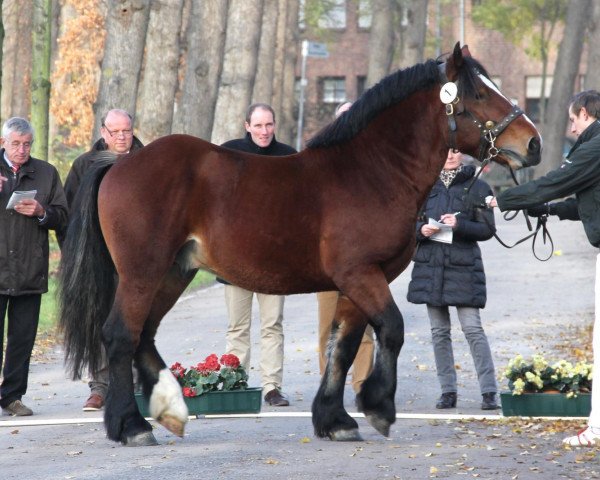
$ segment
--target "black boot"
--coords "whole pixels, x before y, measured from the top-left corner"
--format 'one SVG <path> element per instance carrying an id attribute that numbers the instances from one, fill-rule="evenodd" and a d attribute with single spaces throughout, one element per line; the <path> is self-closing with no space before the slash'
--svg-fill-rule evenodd
<path id="1" fill-rule="evenodd" d="M 437 409 L 447 409 L 456 407 L 457 399 L 457 393 L 455 392 L 442 393 L 442 394 L 437 403 L 436 406 Z"/>
<path id="2" fill-rule="evenodd" d="M 495 410 L 499 408 L 500 408 L 496 400 L 496 393 L 492 392 L 490 392 L 482 394 L 482 399 L 481 409 L 484 410 Z"/>

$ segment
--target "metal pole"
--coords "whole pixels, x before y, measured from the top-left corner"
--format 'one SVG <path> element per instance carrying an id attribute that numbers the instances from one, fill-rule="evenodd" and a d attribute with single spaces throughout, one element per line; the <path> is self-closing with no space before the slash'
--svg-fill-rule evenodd
<path id="1" fill-rule="evenodd" d="M 309 43 L 308 40 L 303 40 L 302 45 L 302 58 L 301 69 L 300 92 L 299 104 L 298 121 L 297 129 L 296 150 L 300 151 L 302 142 L 303 122 L 304 109 L 305 93 L 305 87 L 307 83 L 306 76 L 306 61 L 308 54 L 308 47 Z"/>

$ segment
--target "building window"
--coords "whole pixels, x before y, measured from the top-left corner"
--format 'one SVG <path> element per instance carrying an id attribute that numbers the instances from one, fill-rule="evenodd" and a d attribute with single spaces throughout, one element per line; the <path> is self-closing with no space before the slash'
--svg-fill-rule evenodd
<path id="1" fill-rule="evenodd" d="M 338 103 L 346 100 L 345 79 L 344 77 L 325 77 L 321 79 L 322 97 L 322 101 L 325 103 Z"/>
<path id="2" fill-rule="evenodd" d="M 371 0 L 359 0 L 358 9 L 358 27 L 361 29 L 368 29 L 371 27 L 372 17 Z"/>
<path id="3" fill-rule="evenodd" d="M 534 122 L 540 122 L 540 111 L 542 87 L 542 76 L 528 76 L 526 79 L 526 99 L 525 110 L 528 117 Z M 553 76 L 547 76 L 545 86 L 545 106 L 547 107 L 553 81 Z"/>
<path id="4" fill-rule="evenodd" d="M 363 75 L 359 76 L 357 76 L 357 84 L 356 89 L 357 87 L 356 97 L 357 99 L 363 94 L 366 89 L 366 83 L 367 77 Z"/>
<path id="5" fill-rule="evenodd" d="M 325 29 L 342 29 L 346 28 L 346 0 L 331 0 L 328 6 L 319 19 L 318 24 L 319 27 Z"/>

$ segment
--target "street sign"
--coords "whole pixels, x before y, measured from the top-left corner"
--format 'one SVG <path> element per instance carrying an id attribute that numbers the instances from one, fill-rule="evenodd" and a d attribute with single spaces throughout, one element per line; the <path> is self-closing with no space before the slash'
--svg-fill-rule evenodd
<path id="1" fill-rule="evenodd" d="M 307 55 L 310 57 L 326 58 L 329 56 L 326 44 L 309 41 L 308 44 L 308 50 Z"/>

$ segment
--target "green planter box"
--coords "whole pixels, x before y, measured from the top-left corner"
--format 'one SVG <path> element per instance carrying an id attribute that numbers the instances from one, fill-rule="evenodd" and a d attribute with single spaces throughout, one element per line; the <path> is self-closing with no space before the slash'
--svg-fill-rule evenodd
<path id="1" fill-rule="evenodd" d="M 500 393 L 503 416 L 525 416 L 572 417 L 588 417 L 591 410 L 591 394 L 587 393 L 581 393 L 575 398 L 567 398 L 566 394 L 554 393 L 525 393 L 515 396 L 510 392 L 504 392 Z"/>
<path id="2" fill-rule="evenodd" d="M 220 391 L 214 391 L 195 397 L 183 397 L 189 411 L 189 415 L 228 414 L 251 413 L 259 413 L 261 409 L 261 400 L 262 388 L 249 388 L 244 390 Z M 140 413 L 145 417 L 150 416 L 148 400 L 141 394 L 136 394 L 135 397 Z"/>

